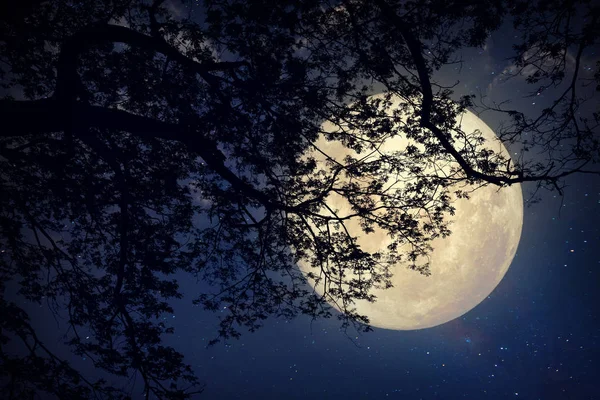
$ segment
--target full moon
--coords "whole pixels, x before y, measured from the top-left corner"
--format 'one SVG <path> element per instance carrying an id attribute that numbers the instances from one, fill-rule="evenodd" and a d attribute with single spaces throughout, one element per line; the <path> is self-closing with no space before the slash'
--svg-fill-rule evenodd
<path id="1" fill-rule="evenodd" d="M 378 299 L 373 303 L 358 299 L 355 304 L 358 313 L 369 318 L 371 326 L 396 330 L 413 330 L 434 327 L 459 317 L 474 308 L 490 294 L 503 278 L 512 262 L 520 240 L 523 218 L 523 202 L 520 184 L 502 188 L 492 185 L 484 186 L 472 192 L 469 199 L 452 198 L 455 215 L 449 218 L 451 235 L 445 238 L 439 237 L 430 242 L 433 250 L 429 256 L 431 276 L 423 275 L 402 265 L 395 265 L 392 269 L 392 288 L 371 291 Z M 468 111 L 461 115 L 460 127 L 466 134 L 479 130 L 485 140 L 484 146 L 502 154 L 507 159 L 511 158 L 508 151 L 489 127 L 473 113 Z M 357 241 L 363 250 L 373 252 L 386 249 L 391 240 L 385 231 L 376 229 L 373 233 L 365 234 L 356 219 L 349 219 L 346 224 L 349 233 L 358 237 Z M 355 153 L 338 141 L 330 141 L 320 138 L 316 144 L 320 150 L 341 163 L 346 155 Z M 338 195 L 327 197 L 327 206 L 339 210 L 339 215 L 350 215 L 350 206 L 344 198 Z M 407 139 L 396 137 L 390 139 L 379 149 L 381 153 L 403 150 L 410 143 Z M 316 151 L 311 154 L 316 160 L 320 168 L 327 169 L 324 155 Z M 313 269 L 305 263 L 299 263 L 300 269 L 306 273 Z M 325 123 L 321 129 L 328 131 L 336 128 L 330 123 Z M 392 109 L 403 101 L 398 98 L 393 98 Z M 317 284 L 314 289 L 322 295 L 323 288 Z"/>

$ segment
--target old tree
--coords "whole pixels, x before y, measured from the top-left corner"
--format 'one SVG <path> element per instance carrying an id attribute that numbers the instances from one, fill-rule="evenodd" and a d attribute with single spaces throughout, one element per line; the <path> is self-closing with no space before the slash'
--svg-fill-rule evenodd
<path id="1" fill-rule="evenodd" d="M 269 316 L 330 316 L 329 302 L 338 304 L 342 323 L 368 330 L 368 319 L 354 312 L 354 299 L 373 299 L 370 288 L 390 286 L 388 266 L 401 261 L 418 273 L 428 274 L 427 255 L 431 238 L 451 233 L 445 219 L 453 210 L 449 192 L 457 182 L 501 186 L 530 181 L 534 187 L 562 191 L 563 178 L 572 173 L 597 173 L 599 159 L 597 94 L 600 76 L 592 48 L 598 45 L 600 10 L 590 1 L 405 1 L 393 0 L 277 1 L 207 0 L 200 2 L 121 0 L 106 1 L 31 0 L 2 5 L 0 27 L 0 68 L 3 86 L 0 104 L 0 269 L 3 298 L 0 304 L 0 368 L 9 398 L 28 398 L 33 393 L 50 393 L 61 398 L 128 398 L 127 390 L 85 377 L 44 343 L 22 305 L 24 300 L 45 305 L 68 320 L 65 341 L 75 355 L 84 355 L 107 374 L 141 376 L 145 397 L 186 398 L 202 389 L 180 352 L 161 341 L 172 329 L 162 323 L 161 315 L 172 312 L 170 299 L 182 297 L 174 275 L 188 274 L 211 284 L 209 293 L 193 293 L 196 302 L 208 309 L 225 308 L 217 337 L 236 337 L 240 328 L 254 330 Z M 508 23 L 516 31 L 512 69 L 504 74 L 527 82 L 532 93 L 552 88 L 556 94 L 549 106 L 534 115 L 474 96 L 459 97 L 437 79 L 439 69 L 459 61 L 462 49 L 484 46 L 489 34 Z M 458 114 L 474 105 L 505 117 L 498 136 L 522 155 L 510 161 L 491 151 L 475 132 L 461 132 L 455 125 Z M 419 144 L 382 157 L 350 157 L 321 169 L 309 155 L 321 134 L 361 154 L 375 154 L 384 140 L 404 135 Z M 386 229 L 393 242 L 385 251 L 370 254 L 359 247 L 343 225 L 351 218 L 358 219 L 366 233 L 376 227 Z M 332 193 L 346 197 L 354 213 L 339 216 L 326 201 Z M 309 264 L 324 296 L 316 294 L 297 267 L 299 261 Z M 383 188 L 386 177 L 408 173 L 413 179 L 391 190 Z M 400 96 L 405 103 L 391 114 L 383 112 L 391 95 Z M 451 173 L 428 173 L 437 163 L 454 163 Z M 325 119 L 338 128 L 334 131 L 321 132 Z M 597 73 L 582 74 L 584 59 Z M 368 97 L 379 90 L 389 96 L 377 99 Z"/>

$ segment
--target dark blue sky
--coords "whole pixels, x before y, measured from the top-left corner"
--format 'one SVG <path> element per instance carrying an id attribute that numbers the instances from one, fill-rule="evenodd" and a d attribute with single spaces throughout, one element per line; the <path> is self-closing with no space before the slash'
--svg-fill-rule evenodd
<path id="1" fill-rule="evenodd" d="M 549 195 L 542 203 L 526 208 L 522 237 L 514 262 L 502 282 L 484 302 L 460 318 L 434 328 L 415 331 L 393 331 L 377 329 L 373 332 L 359 335 L 339 331 L 340 322 L 335 319 L 311 322 L 305 318 L 288 321 L 272 319 L 259 332 L 243 334 L 242 339 L 206 348 L 207 341 L 215 335 L 215 316 L 183 303 L 176 315 L 174 344 L 184 351 L 200 377 L 207 385 L 204 399 L 283 398 L 297 399 L 312 398 L 341 399 L 369 398 L 424 399 L 507 399 L 595 399 L 598 392 L 597 376 L 600 372 L 600 323 L 598 319 L 600 279 L 600 179 L 571 179 L 563 199 Z"/>
<path id="2" fill-rule="evenodd" d="M 600 203 L 600 180 L 582 176 L 570 180 L 563 199 L 550 193 L 541 203 L 525 208 L 523 230 L 517 254 L 505 277 L 489 297 L 471 311 L 459 318 L 437 327 L 415 331 L 394 331 L 377 329 L 373 332 L 358 335 L 352 331 L 341 332 L 338 319 L 311 321 L 303 316 L 293 320 L 269 319 L 257 333 L 244 333 L 240 339 L 207 347 L 207 341 L 215 337 L 219 313 L 213 314 L 191 305 L 188 297 L 176 303 L 176 315 L 166 316 L 177 330 L 166 340 L 183 353 L 207 388 L 199 398 L 208 399 L 440 399 L 530 399 L 551 400 L 566 399 L 589 400 L 597 399 L 600 370 Z M 61 340 L 48 338 L 63 332 L 65 325 L 58 326 L 43 307 L 32 317 L 38 326 L 42 325 L 47 344 L 59 349 Z M 192 280 L 181 279 L 182 289 L 191 296 L 200 287 Z M 91 360 L 75 359 L 73 365 L 92 373 Z"/>
<path id="3" fill-rule="evenodd" d="M 600 179 L 585 175 L 568 179 L 563 198 L 556 193 L 543 193 L 542 202 L 525 208 L 523 229 L 517 254 L 505 278 L 486 300 L 462 317 L 437 327 L 416 331 L 393 331 L 377 329 L 367 335 L 339 331 L 340 322 L 334 318 L 314 322 L 302 317 L 292 321 L 270 319 L 259 332 L 243 334 L 241 339 L 207 348 L 205 343 L 215 335 L 216 317 L 184 304 L 177 315 L 175 343 L 183 349 L 200 377 L 207 385 L 204 397 L 210 399 L 280 398 L 285 399 L 464 399 L 597 399 L 600 387 L 596 380 L 600 373 L 600 210 Z M 522 96 L 531 89 L 521 77 L 505 82 L 502 75 L 511 69 L 510 53 L 514 33 L 507 24 L 491 37 L 483 49 L 464 51 L 462 69 L 446 68 L 438 77 L 449 82 L 461 81 L 456 94 L 481 93 L 496 101 L 510 99 L 515 107 L 526 112 L 537 112 L 554 98 L 551 89 L 532 98 Z M 484 121 L 494 128 L 500 122 L 493 114 L 483 114 Z M 583 58 L 581 66 L 583 75 L 591 73 L 592 60 Z M 532 187 L 524 186 L 525 198 Z"/>
<path id="4" fill-rule="evenodd" d="M 293 320 L 269 319 L 257 333 L 244 333 L 240 339 L 207 347 L 208 341 L 216 336 L 219 313 L 209 313 L 191 305 L 191 299 L 199 286 L 182 275 L 181 285 L 188 298 L 176 303 L 176 315 L 166 316 L 177 330 L 166 340 L 182 352 L 206 387 L 202 399 L 398 399 L 407 400 L 430 399 L 513 399 L 550 400 L 567 399 L 588 400 L 599 399 L 600 348 L 600 179 L 588 175 L 569 178 L 563 198 L 556 193 L 545 193 L 541 203 L 526 208 L 521 239 L 514 261 L 503 280 L 487 299 L 462 317 L 437 327 L 415 331 L 393 331 L 377 329 L 373 332 L 359 335 L 352 331 L 341 332 L 338 319 L 311 321 L 303 316 Z M 457 93 L 485 93 L 492 98 L 511 98 L 517 107 L 534 110 L 552 99 L 552 93 L 544 93 L 537 99 L 519 97 L 526 88 L 522 79 L 504 83 L 497 77 L 511 65 L 506 59 L 511 42 L 509 29 L 505 28 L 490 39 L 484 49 L 466 52 Z M 36 325 L 43 326 L 48 338 L 62 331 L 43 307 L 33 317 Z M 76 359 L 74 364 L 85 370 L 91 370 L 90 360 Z M 445 71 L 443 78 L 452 81 L 459 72 Z M 492 128 L 498 121 L 484 114 L 483 118 Z M 584 60 L 580 68 L 587 68 L 590 60 Z M 52 340 L 57 347 L 60 341 Z"/>

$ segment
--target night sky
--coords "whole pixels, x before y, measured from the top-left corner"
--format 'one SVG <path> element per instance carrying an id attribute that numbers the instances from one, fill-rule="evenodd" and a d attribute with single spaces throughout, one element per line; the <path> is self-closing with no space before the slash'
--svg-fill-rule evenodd
<path id="1" fill-rule="evenodd" d="M 435 399 L 600 399 L 600 351 L 600 179 L 588 175 L 569 178 L 562 197 L 556 192 L 542 192 L 542 202 L 525 207 L 522 235 L 516 256 L 504 279 L 485 301 L 463 316 L 440 326 L 416 331 L 396 331 L 380 329 L 364 334 L 340 331 L 340 323 L 336 318 L 314 321 L 301 317 L 290 321 L 270 319 L 259 332 L 244 334 L 241 339 L 207 348 L 205 343 L 215 335 L 216 317 L 184 303 L 175 317 L 177 330 L 175 343 L 185 351 L 199 376 L 207 383 L 205 398 L 239 399 L 250 398 L 307 398 L 352 399 L 356 398 Z M 457 94 L 483 94 L 494 100 L 510 99 L 514 106 L 526 112 L 538 111 L 554 98 L 550 90 L 533 97 L 523 97 L 532 89 L 521 78 L 505 81 L 502 74 L 513 67 L 508 59 L 515 34 L 507 24 L 489 38 L 483 49 L 472 49 L 462 53 L 463 65 L 450 67 L 440 72 L 438 77 L 449 82 L 461 81 L 455 90 Z M 583 59 L 581 74 L 590 74 L 595 60 Z M 493 114 L 484 114 L 480 117 L 494 129 L 499 122 Z M 531 193 L 533 185 L 523 185 L 524 199 Z M 191 292 L 198 289 L 191 284 L 184 290 Z"/>
<path id="2" fill-rule="evenodd" d="M 175 304 L 176 313 L 165 318 L 177 329 L 166 341 L 182 351 L 207 389 L 199 398 L 210 399 L 384 399 L 559 399 L 600 399 L 600 271 L 600 178 L 588 176 L 569 177 L 563 196 L 555 192 L 542 192 L 542 202 L 525 207 L 522 236 L 514 261 L 503 280 L 487 299 L 462 317 L 436 327 L 417 331 L 395 331 L 378 329 L 366 334 L 340 330 L 341 322 L 335 318 L 313 321 L 303 316 L 289 321 L 271 318 L 257 333 L 243 332 L 241 338 L 207 347 L 208 341 L 216 336 L 219 313 L 206 312 L 190 303 L 202 286 L 184 275 L 178 277 L 186 297 Z M 441 72 L 442 79 L 461 79 L 456 94 L 473 93 L 508 98 L 524 111 L 534 111 L 552 99 L 552 93 L 542 93 L 534 98 L 520 98 L 529 87 L 520 79 L 503 82 L 501 73 L 510 68 L 509 56 L 511 31 L 506 25 L 489 39 L 486 48 L 464 52 L 462 69 L 449 68 Z M 50 335 L 64 331 L 65 324 L 58 326 L 42 307 L 33 321 Z M 492 114 L 481 116 L 493 129 L 499 123 Z M 90 370 L 89 360 L 74 360 L 80 368 Z M 584 74 L 593 60 L 584 60 L 581 66 Z M 523 187 L 525 198 L 532 186 Z"/>
<path id="3" fill-rule="evenodd" d="M 597 399 L 600 368 L 600 272 L 600 180 L 587 178 L 569 180 L 564 197 L 549 193 L 541 203 L 525 209 L 523 231 L 515 259 L 503 280 L 487 299 L 462 317 L 433 328 L 413 331 L 397 331 L 378 329 L 366 334 L 340 330 L 340 322 L 336 319 L 311 321 L 304 316 L 293 320 L 269 319 L 257 333 L 244 333 L 240 339 L 207 347 L 207 342 L 216 336 L 218 314 L 209 313 L 190 305 L 190 299 L 183 299 L 176 304 L 176 314 L 166 318 L 177 330 L 166 341 L 183 352 L 207 388 L 200 398 L 213 399 L 241 399 L 264 398 L 297 399 L 314 398 L 337 399 L 374 398 L 411 399 Z M 47 313 L 36 318 L 38 323 L 44 322 L 45 332 L 55 331 L 56 324 Z M 185 293 L 193 293 L 203 287 L 188 279 L 180 282 Z M 89 360 L 72 360 L 81 368 L 93 374 Z M 60 347 L 60 338 L 53 345 Z"/>
<path id="4" fill-rule="evenodd" d="M 241 339 L 207 348 L 205 343 L 215 335 L 215 317 L 183 303 L 172 324 L 177 327 L 174 343 L 184 349 L 196 371 L 207 384 L 205 398 L 325 398 L 332 399 L 365 398 L 428 399 L 480 398 L 565 399 L 597 399 L 600 352 L 599 290 L 600 242 L 600 180 L 571 179 L 563 199 L 551 193 L 539 204 L 526 208 L 521 241 L 513 263 L 503 280 L 487 299 L 462 317 L 436 327 L 417 331 L 395 331 L 378 329 L 365 335 L 340 331 L 337 319 L 314 321 L 301 317 L 291 321 L 270 319 L 260 331 L 243 335 Z"/>

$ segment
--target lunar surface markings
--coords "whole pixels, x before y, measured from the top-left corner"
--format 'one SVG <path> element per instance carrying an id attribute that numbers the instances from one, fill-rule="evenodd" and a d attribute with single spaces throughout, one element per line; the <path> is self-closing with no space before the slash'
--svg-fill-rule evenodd
<path id="1" fill-rule="evenodd" d="M 523 203 L 520 185 L 516 184 L 499 190 L 496 186 L 491 185 L 475 190 L 469 199 L 455 199 L 453 204 L 456 210 L 455 216 L 451 217 L 450 237 L 433 239 L 430 268 L 432 275 L 427 277 L 408 269 L 402 264 L 393 267 L 392 289 L 372 291 L 377 297 L 375 304 L 360 300 L 356 302 L 357 312 L 368 316 L 372 326 L 386 329 L 407 330 L 427 328 L 442 324 L 464 314 L 476 306 L 491 293 L 505 275 L 514 257 L 520 239 L 523 217 Z M 474 114 L 466 111 L 461 120 L 461 129 L 467 133 L 479 130 L 486 140 L 487 146 L 509 158 L 507 150 L 497 139 L 493 131 Z M 350 220 L 347 227 L 353 235 L 358 236 L 358 242 L 365 250 L 372 251 L 385 248 L 391 240 L 383 230 L 377 229 L 372 234 L 364 234 L 356 221 Z M 345 155 L 353 153 L 339 142 L 330 142 L 320 139 L 316 144 L 330 156 L 341 162 Z M 328 205 L 339 210 L 341 215 L 350 213 L 350 206 L 340 195 L 331 195 L 327 200 Z M 387 141 L 381 149 L 383 153 L 401 150 L 409 143 L 407 139 L 395 138 Z M 325 168 L 325 161 L 323 155 L 315 153 L 313 157 Z M 310 266 L 300 263 L 300 269 L 306 272 L 311 270 Z M 392 108 L 400 104 L 400 99 L 394 99 Z M 325 123 L 323 130 L 334 129 Z M 322 288 L 318 285 L 315 290 L 322 294 Z"/>

